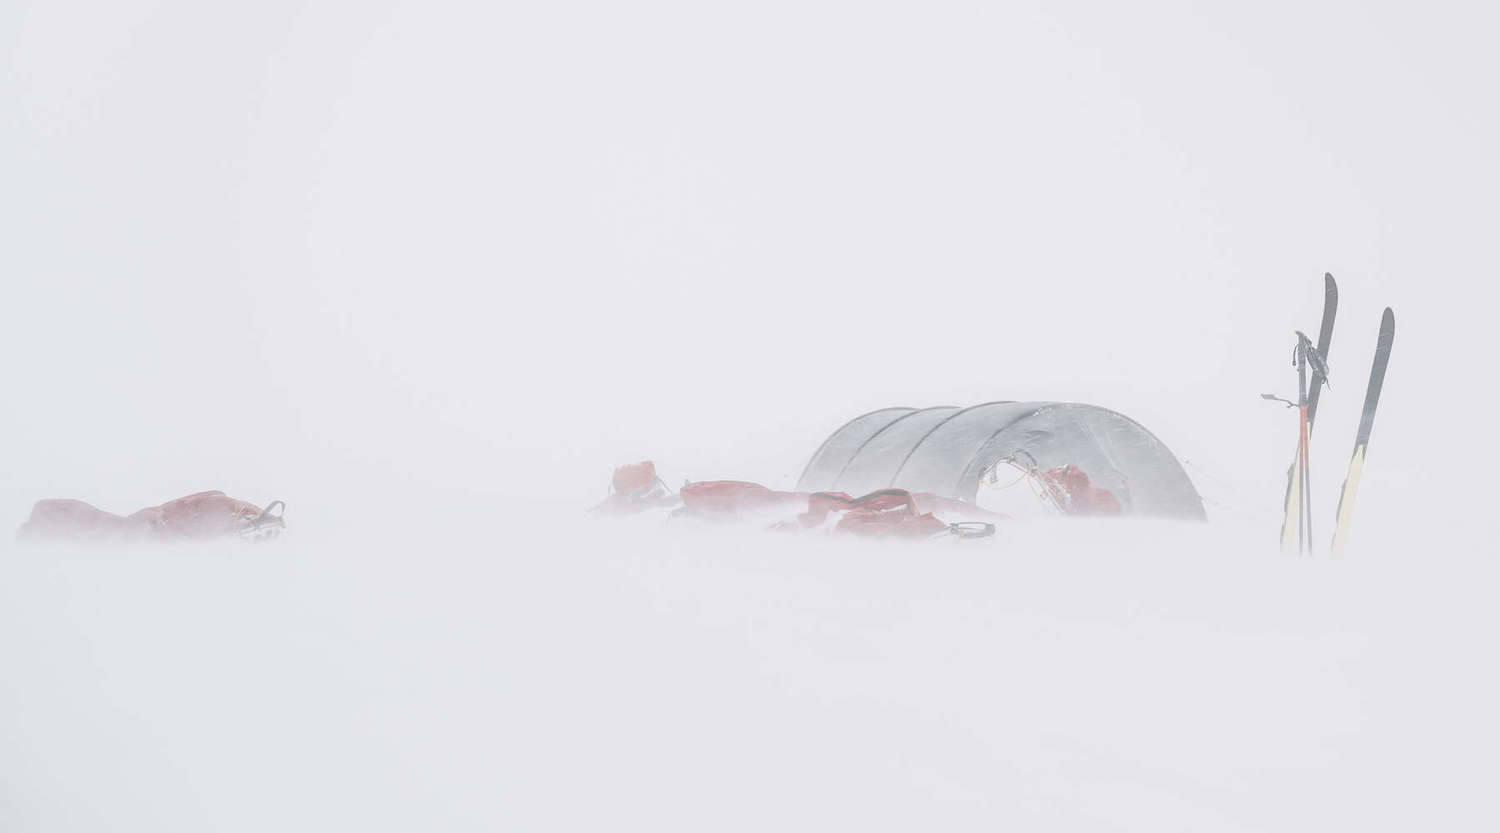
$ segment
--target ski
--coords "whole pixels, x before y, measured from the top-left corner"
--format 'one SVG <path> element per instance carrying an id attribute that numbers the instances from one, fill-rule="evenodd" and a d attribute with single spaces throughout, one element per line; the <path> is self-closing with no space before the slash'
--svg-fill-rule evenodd
<path id="1" fill-rule="evenodd" d="M 1393 311 L 1388 307 L 1383 312 L 1368 386 L 1352 456 L 1339 499 L 1331 548 L 1334 557 L 1341 557 L 1347 542 L 1355 498 L 1357 493 L 1375 415 L 1393 343 L 1395 326 Z"/>
<path id="2" fill-rule="evenodd" d="M 1326 382 L 1326 360 L 1330 349 L 1338 302 L 1338 288 L 1332 273 L 1325 273 L 1324 280 L 1325 298 L 1316 348 L 1323 365 L 1314 367 L 1306 404 L 1306 431 L 1309 441 L 1315 419 L 1321 389 Z M 1307 480 L 1306 463 L 1306 442 L 1299 436 L 1298 449 L 1288 470 L 1281 541 L 1282 551 L 1288 552 L 1298 549 L 1305 525 L 1300 519 L 1304 502 L 1304 485 Z"/>

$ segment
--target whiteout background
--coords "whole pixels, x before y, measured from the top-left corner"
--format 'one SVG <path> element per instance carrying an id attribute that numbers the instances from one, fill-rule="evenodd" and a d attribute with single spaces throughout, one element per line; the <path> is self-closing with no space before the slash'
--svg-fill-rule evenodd
<path id="1" fill-rule="evenodd" d="M 99 553 L 0 546 L 0 829 L 204 829 L 1166 829 L 1493 828 L 1496 812 L 1482 794 L 1496 739 L 1488 468 L 1500 116 L 1493 104 L 1495 13 L 1455 5 L 1286 4 L 1217 11 L 1192 4 L 796 4 L 50 3 L 1 6 L 0 350 L 6 358 L 0 527 L 15 528 L 38 497 L 72 495 L 120 512 L 210 487 L 253 501 L 286 498 L 295 535 L 273 547 Z M 615 463 L 656 458 L 670 481 L 730 476 L 789 486 L 819 440 L 848 417 L 876 407 L 1033 398 L 1091 401 L 1137 417 L 1177 452 L 1214 505 L 1211 526 L 1020 524 L 991 545 L 940 551 L 584 524 Z M 1397 338 L 1348 562 L 1296 562 L 1271 551 L 1295 420 L 1255 395 L 1292 390 L 1291 329 L 1316 327 L 1325 269 L 1344 290 L 1313 472 L 1324 534 L 1352 440 L 1380 308 L 1397 308 Z"/>

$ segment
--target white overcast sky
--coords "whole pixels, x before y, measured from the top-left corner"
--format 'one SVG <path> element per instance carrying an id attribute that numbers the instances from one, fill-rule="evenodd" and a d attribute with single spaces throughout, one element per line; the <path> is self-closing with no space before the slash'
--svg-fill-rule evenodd
<path id="1" fill-rule="evenodd" d="M 1496 13 L 1477 4 L 925 3 L 235 3 L 48 0 L 0 6 L 1 251 L 0 349 L 8 366 L 0 518 L 18 522 L 36 497 L 71 494 L 120 510 L 202 488 L 222 488 L 256 502 L 283 496 L 308 519 L 343 498 L 429 485 L 484 495 L 592 499 L 614 463 L 654 456 L 672 477 L 743 477 L 788 484 L 824 435 L 850 416 L 876 407 L 1044 398 L 1096 402 L 1137 417 L 1201 470 L 1231 480 L 1259 510 L 1275 505 L 1295 426 L 1257 393 L 1291 391 L 1291 328 L 1316 328 L 1323 270 L 1340 277 L 1345 297 L 1333 352 L 1334 383 L 1315 442 L 1319 499 L 1330 504 L 1350 446 L 1380 308 L 1396 306 L 1399 338 L 1365 484 L 1375 512 L 1429 508 L 1489 487 L 1467 462 L 1488 415 L 1500 121 L 1494 101 Z"/>

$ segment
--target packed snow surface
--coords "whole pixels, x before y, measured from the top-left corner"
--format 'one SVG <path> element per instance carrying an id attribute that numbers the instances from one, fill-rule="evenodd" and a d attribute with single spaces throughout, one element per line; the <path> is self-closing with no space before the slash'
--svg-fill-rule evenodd
<path id="1" fill-rule="evenodd" d="M 5 738 L 3 830 L 511 829 L 792 830 L 1221 830 L 1480 829 L 1494 822 L 1487 755 L 1500 739 L 1487 715 L 1499 692 L 1488 654 L 1497 621 L 1487 587 L 1388 569 L 1382 561 L 1304 561 L 1237 546 L 1210 526 L 1121 522 L 1039 522 L 1011 525 L 989 541 L 900 544 L 580 520 L 570 507 L 534 506 L 472 526 L 429 506 L 352 536 L 306 531 L 269 546 L 233 545 L 121 551 L 6 549 L 0 562 L 0 737 Z"/>

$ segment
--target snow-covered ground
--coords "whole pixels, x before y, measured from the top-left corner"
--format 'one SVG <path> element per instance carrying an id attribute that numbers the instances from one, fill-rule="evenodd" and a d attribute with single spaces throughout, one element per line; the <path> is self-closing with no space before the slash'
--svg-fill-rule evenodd
<path id="1" fill-rule="evenodd" d="M 0 734 L 5 744 L 3 830 L 623 829 L 654 830 L 876 829 L 1185 830 L 1488 829 L 1500 820 L 1488 798 L 1500 681 L 1489 658 L 1499 619 L 1491 602 L 1496 570 L 1454 578 L 1397 560 L 1302 561 L 1268 555 L 1203 525 L 1043 522 L 1007 527 L 997 539 L 948 547 L 580 522 L 571 507 L 471 519 L 418 510 L 353 534 L 304 531 L 269 547 L 224 546 L 129 552 L 7 549 L 0 558 Z"/>

